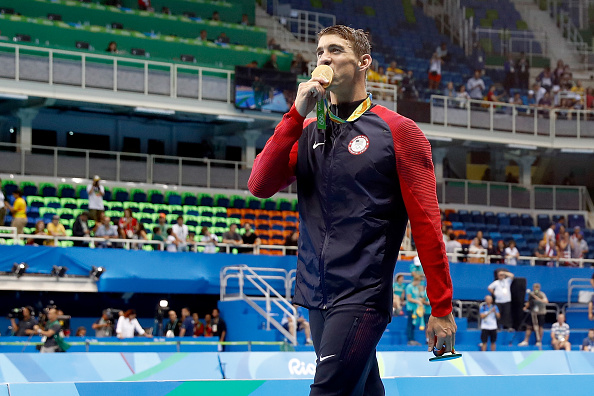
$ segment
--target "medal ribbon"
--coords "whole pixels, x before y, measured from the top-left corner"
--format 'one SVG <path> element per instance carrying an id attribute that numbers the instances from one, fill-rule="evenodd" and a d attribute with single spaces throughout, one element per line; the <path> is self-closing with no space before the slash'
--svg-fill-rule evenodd
<path id="1" fill-rule="evenodd" d="M 317 116 L 317 123 L 318 129 L 326 130 L 326 114 L 328 114 L 329 118 L 333 121 L 339 124 L 343 124 L 347 122 L 351 122 L 356 120 L 362 116 L 372 105 L 372 95 L 368 94 L 367 98 L 359 105 L 349 117 L 345 120 L 332 113 L 329 107 L 327 100 L 317 102 L 316 112 Z"/>

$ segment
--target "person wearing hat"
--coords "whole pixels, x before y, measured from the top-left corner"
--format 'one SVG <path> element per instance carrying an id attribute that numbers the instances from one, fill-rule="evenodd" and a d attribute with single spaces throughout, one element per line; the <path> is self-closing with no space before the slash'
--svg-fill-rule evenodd
<path id="1" fill-rule="evenodd" d="M 101 184 L 101 180 L 99 176 L 95 175 L 92 183 L 87 186 L 88 200 L 88 204 L 89 212 L 91 219 L 95 221 L 95 229 L 99 226 L 104 212 L 104 207 L 103 198 L 105 194 L 105 189 Z"/>
<path id="2" fill-rule="evenodd" d="M 47 231 L 48 235 L 55 236 L 66 236 L 66 231 L 64 225 L 60 223 L 60 218 L 58 215 L 54 215 L 51 222 L 47 226 Z M 49 239 L 45 241 L 45 246 L 56 246 L 55 239 Z"/>
<path id="3" fill-rule="evenodd" d="M 88 223 L 89 215 L 88 211 L 84 211 L 77 217 L 72 226 L 72 235 L 76 237 L 90 237 L 90 231 Z M 83 247 L 88 247 L 90 243 L 83 241 L 74 241 L 72 246 Z"/>
<path id="4" fill-rule="evenodd" d="M 167 235 L 167 228 L 171 227 L 167 224 L 166 218 L 166 214 L 164 213 L 160 213 L 159 215 L 157 227 L 159 227 L 161 231 L 161 235 Z"/>

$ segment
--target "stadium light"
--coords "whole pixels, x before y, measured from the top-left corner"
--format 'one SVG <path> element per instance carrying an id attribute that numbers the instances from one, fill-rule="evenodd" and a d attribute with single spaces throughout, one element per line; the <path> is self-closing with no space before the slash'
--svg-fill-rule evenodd
<path id="1" fill-rule="evenodd" d="M 159 306 L 161 309 L 165 309 L 168 308 L 168 301 L 166 300 L 160 300 L 159 305 Z"/>
<path id="2" fill-rule="evenodd" d="M 428 140 L 439 141 L 448 142 L 452 142 L 453 139 L 448 137 L 430 136 L 427 137 Z"/>
<path id="3" fill-rule="evenodd" d="M 507 146 L 510 148 L 520 149 L 533 150 L 537 150 L 537 146 L 531 145 L 513 144 L 508 144 Z"/>
<path id="4" fill-rule="evenodd" d="M 135 106 L 134 111 L 140 113 L 154 114 L 161 115 L 174 115 L 176 111 L 172 110 L 155 108 L 141 107 L 136 107 Z"/>
<path id="5" fill-rule="evenodd" d="M 94 280 L 97 281 L 98 281 L 101 276 L 105 271 L 105 270 L 103 267 L 99 266 L 100 267 L 92 266 L 92 269 L 90 270 L 89 277 Z"/>
<path id="6" fill-rule="evenodd" d="M 17 278 L 20 278 L 26 271 L 26 270 L 29 266 L 25 263 L 14 263 L 12 267 L 12 268 L 11 272 L 16 275 Z"/>
<path id="7" fill-rule="evenodd" d="M 565 149 L 561 149 L 561 153 L 567 153 L 586 154 L 594 154 L 594 150 L 590 149 L 570 148 L 563 148 Z"/>
<path id="8" fill-rule="evenodd" d="M 60 277 L 64 277 L 68 269 L 68 268 L 64 266 L 60 266 L 54 265 L 50 274 L 52 276 Z"/>
<path id="9" fill-rule="evenodd" d="M 250 123 L 255 121 L 255 119 L 253 118 L 228 115 L 218 115 L 216 119 L 222 121 L 241 122 L 246 123 Z"/>
<path id="10" fill-rule="evenodd" d="M 0 99 L 5 99 L 24 100 L 28 100 L 29 98 L 27 95 L 17 94 L 4 93 L 0 93 Z"/>

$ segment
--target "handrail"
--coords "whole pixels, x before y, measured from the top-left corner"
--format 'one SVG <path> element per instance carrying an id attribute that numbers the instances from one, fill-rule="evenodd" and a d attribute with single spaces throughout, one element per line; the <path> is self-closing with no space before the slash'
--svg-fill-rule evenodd
<path id="1" fill-rule="evenodd" d="M 549 39 L 546 32 L 534 32 L 526 30 L 495 29 L 491 28 L 476 27 L 472 36 L 476 42 L 477 41 L 486 36 L 493 41 L 496 40 L 500 42 L 498 55 L 504 55 L 510 53 L 525 52 L 531 63 L 533 56 L 547 56 L 547 54 L 549 43 Z M 537 53 L 533 51 L 534 43 L 541 44 L 544 53 Z M 512 51 L 514 43 L 524 43 L 523 47 L 517 51 Z"/>
<path id="2" fill-rule="evenodd" d="M 223 268 L 220 275 L 221 287 L 221 301 L 227 301 L 240 299 L 244 301 L 266 319 L 266 329 L 270 331 L 270 323 L 288 340 L 294 345 L 297 345 L 297 339 L 296 335 L 297 325 L 297 313 L 293 305 L 266 281 L 264 277 L 258 274 L 255 270 L 269 272 L 275 270 L 268 268 L 251 268 L 246 265 L 240 265 L 236 266 L 228 266 Z M 295 330 L 295 337 L 275 319 L 271 315 L 271 304 L 276 305 L 293 323 Z M 264 297 L 266 305 L 266 310 L 262 309 L 255 301 L 260 299 L 248 295 L 244 292 L 245 280 L 249 281 Z M 231 297 L 226 294 L 227 281 L 231 276 L 230 271 L 237 271 L 235 276 L 239 282 L 239 297 Z M 285 270 L 285 280 L 288 275 Z"/>
<path id="3" fill-rule="evenodd" d="M 571 278 L 568 282 L 568 296 L 567 303 L 564 307 L 564 313 L 566 308 L 571 308 L 573 305 L 584 306 L 578 302 L 573 302 L 572 299 L 574 291 L 587 290 L 592 290 L 591 282 L 590 284 L 591 279 L 585 278 Z"/>

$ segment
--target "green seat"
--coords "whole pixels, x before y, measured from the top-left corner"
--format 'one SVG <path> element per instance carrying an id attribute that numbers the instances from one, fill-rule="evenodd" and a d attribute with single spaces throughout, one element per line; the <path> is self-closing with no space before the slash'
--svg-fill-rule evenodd
<path id="1" fill-rule="evenodd" d="M 232 217 L 230 217 L 226 219 L 229 226 L 231 226 L 231 224 L 237 224 L 239 226 L 241 223 L 241 219 Z"/>
<path id="2" fill-rule="evenodd" d="M 43 200 L 45 206 L 61 206 L 60 198 L 54 197 L 44 197 Z"/>
<path id="3" fill-rule="evenodd" d="M 169 205 L 165 204 L 153 204 L 153 207 L 157 213 L 159 213 L 163 212 L 167 214 L 171 214 L 170 213 Z"/>
<path id="4" fill-rule="evenodd" d="M 214 216 L 216 217 L 225 218 L 227 217 L 227 208 L 221 207 L 213 207 Z"/>
<path id="5" fill-rule="evenodd" d="M 77 200 L 73 198 L 60 198 L 60 203 L 63 208 L 75 209 L 78 208 Z"/>
<path id="6" fill-rule="evenodd" d="M 131 209 L 133 213 L 136 213 L 140 211 L 138 202 L 127 201 L 123 203 L 124 209 Z"/>
<path id="7" fill-rule="evenodd" d="M 63 191 L 68 194 L 76 195 L 76 190 L 73 185 L 67 184 L 59 184 L 58 187 L 58 193 L 60 197 L 63 197 L 64 196 Z M 64 198 L 73 198 L 73 196 L 68 196 Z"/>
<path id="8" fill-rule="evenodd" d="M 183 209 L 181 205 L 169 205 L 169 211 L 173 214 L 174 210 L 177 217 L 178 216 L 181 214 L 183 214 Z"/>
<path id="9" fill-rule="evenodd" d="M 138 207 L 140 212 L 144 212 L 146 210 L 151 210 L 156 213 L 155 206 L 157 206 L 151 203 L 139 203 Z"/>
<path id="10" fill-rule="evenodd" d="M 188 205 L 184 205 L 183 207 L 183 211 L 184 215 L 191 211 L 198 213 L 199 213 L 199 208 L 196 206 Z"/>
<path id="11" fill-rule="evenodd" d="M 62 216 L 67 215 L 74 217 L 74 211 L 73 209 L 65 208 L 59 208 L 57 212 L 60 217 L 62 218 Z"/>
<path id="12" fill-rule="evenodd" d="M 40 204 L 36 206 L 42 207 L 46 205 L 45 204 L 44 198 L 36 196 L 31 196 L 31 195 L 26 197 L 26 201 L 28 206 L 33 206 L 32 204 L 35 202 L 39 202 Z"/>
<path id="13" fill-rule="evenodd" d="M 486 10 L 486 18 L 492 21 L 497 19 L 499 18 L 498 11 L 495 9 L 490 9 Z"/>
<path id="14" fill-rule="evenodd" d="M 73 232 L 72 229 L 67 229 L 66 231 L 66 235 L 70 237 L 73 236 Z"/>
<path id="15" fill-rule="evenodd" d="M 77 204 L 79 209 L 83 209 L 87 210 L 88 206 L 88 199 L 79 199 L 81 198 L 77 199 Z"/>
<path id="16" fill-rule="evenodd" d="M 173 214 L 169 214 L 165 216 L 167 217 L 166 218 L 167 224 L 172 224 L 176 223 L 178 216 L 178 215 Z"/>
<path id="17" fill-rule="evenodd" d="M 175 191 L 168 191 L 166 195 L 166 202 L 171 205 L 181 205 L 182 201 L 181 195 Z"/>
<path id="18" fill-rule="evenodd" d="M 222 237 L 223 233 L 227 232 L 228 231 L 226 228 L 218 227 L 211 227 L 210 229 L 211 233 L 215 234 L 216 235 L 220 238 Z"/>
<path id="19" fill-rule="evenodd" d="M 65 247 L 72 247 L 74 246 L 74 242 L 73 241 L 69 241 L 65 240 L 66 241 L 59 241 L 60 245 L 60 246 Z"/>
<path id="20" fill-rule="evenodd" d="M 58 210 L 57 208 L 45 207 L 41 207 L 39 211 L 40 217 L 44 217 L 44 215 L 49 214 L 53 214 L 51 215 L 58 214 Z"/>

